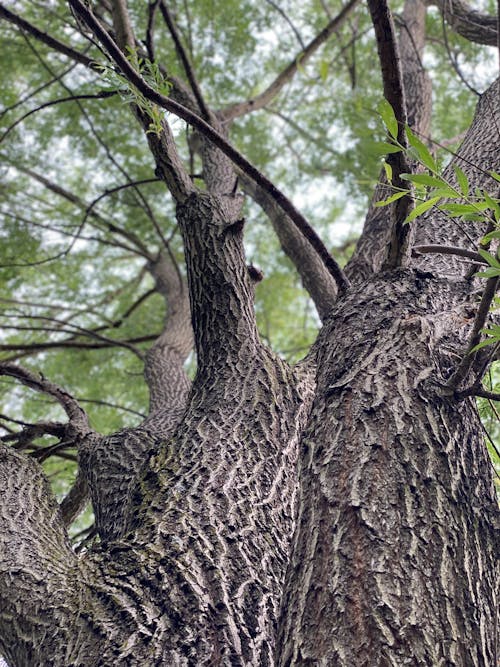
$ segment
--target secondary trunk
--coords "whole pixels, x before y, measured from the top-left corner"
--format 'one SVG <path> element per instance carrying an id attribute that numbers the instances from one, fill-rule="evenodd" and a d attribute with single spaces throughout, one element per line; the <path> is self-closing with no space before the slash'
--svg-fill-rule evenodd
<path id="1" fill-rule="evenodd" d="M 303 440 L 299 524 L 288 574 L 282 613 L 280 665 L 390 666 L 415 665 L 453 665 L 464 667 L 495 664 L 495 546 L 494 523 L 496 503 L 489 460 L 483 443 L 479 419 L 472 400 L 459 401 L 448 394 L 443 384 L 456 364 L 456 353 L 469 324 L 466 314 L 467 281 L 439 279 L 417 270 L 379 275 L 340 303 L 318 341 L 318 387 L 310 422 Z"/>

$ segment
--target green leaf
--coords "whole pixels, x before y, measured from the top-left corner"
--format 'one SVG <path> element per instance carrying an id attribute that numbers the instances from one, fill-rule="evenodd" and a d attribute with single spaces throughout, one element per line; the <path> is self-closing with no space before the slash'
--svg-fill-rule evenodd
<path id="1" fill-rule="evenodd" d="M 486 190 L 484 190 L 484 197 L 485 201 L 489 208 L 493 211 L 497 223 L 500 219 L 500 207 L 498 201 L 492 198 Z"/>
<path id="2" fill-rule="evenodd" d="M 472 353 L 481 349 L 485 347 L 493 344 L 499 341 L 498 340 L 497 338 L 492 337 L 484 340 L 475 346 L 474 346 L 470 352 Z"/>
<path id="3" fill-rule="evenodd" d="M 394 194 L 387 198 L 387 199 L 375 202 L 374 206 L 379 207 L 383 207 L 388 205 L 406 195 L 411 191 L 401 191 Z"/>
<path id="4" fill-rule="evenodd" d="M 423 202 L 422 202 L 414 208 L 406 218 L 404 222 L 408 223 L 421 215 L 432 207 L 441 197 L 433 197 Z"/>
<path id="5" fill-rule="evenodd" d="M 396 140 L 398 136 L 398 123 L 393 109 L 389 102 L 384 98 L 379 104 L 377 109 L 390 135 Z"/>
<path id="6" fill-rule="evenodd" d="M 485 244 L 490 242 L 491 240 L 496 238 L 500 238 L 500 230 L 495 230 L 485 235 L 481 240 L 481 244 Z"/>
<path id="7" fill-rule="evenodd" d="M 478 249 L 478 252 L 481 256 L 490 266 L 500 270 L 500 263 L 497 258 L 490 254 L 490 253 L 483 249 Z"/>
<path id="8" fill-rule="evenodd" d="M 475 274 L 477 278 L 478 277 L 489 278 L 500 276 L 500 269 L 496 269 L 496 268 L 491 267 L 486 269 Z"/>
<path id="9" fill-rule="evenodd" d="M 500 174 L 494 171 L 488 171 L 488 174 L 494 179 L 499 182 L 500 182 Z"/>
<path id="10" fill-rule="evenodd" d="M 455 174 L 461 191 L 464 197 L 467 197 L 469 193 L 469 185 L 468 180 L 466 175 L 461 168 L 456 165 L 454 167 Z"/>
<path id="11" fill-rule="evenodd" d="M 400 175 L 402 179 L 410 181 L 416 184 L 425 185 L 432 187 L 441 188 L 448 185 L 442 178 L 433 176 L 428 174 L 408 174 L 404 173 Z"/>
<path id="12" fill-rule="evenodd" d="M 387 179 L 390 183 L 392 181 L 393 171 L 391 165 L 384 161 L 383 164 L 384 169 L 387 177 Z"/>
<path id="13" fill-rule="evenodd" d="M 408 140 L 409 144 L 413 147 L 416 152 L 419 159 L 430 171 L 434 172 L 438 171 L 436 162 L 426 145 L 411 131 L 410 126 L 406 126 L 406 133 Z"/>
<path id="14" fill-rule="evenodd" d="M 470 213 L 473 214 L 477 213 L 478 209 L 483 207 L 482 203 L 469 204 L 445 203 L 439 206 L 440 210 L 445 211 L 457 216 Z"/>
<path id="15" fill-rule="evenodd" d="M 379 142 L 370 140 L 362 142 L 365 149 L 369 154 L 380 156 L 392 153 L 396 153 L 400 152 L 404 149 L 400 146 L 386 142 Z"/>

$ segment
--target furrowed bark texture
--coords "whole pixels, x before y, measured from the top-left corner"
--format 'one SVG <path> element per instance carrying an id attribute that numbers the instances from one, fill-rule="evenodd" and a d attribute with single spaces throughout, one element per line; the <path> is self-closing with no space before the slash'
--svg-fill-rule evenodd
<path id="1" fill-rule="evenodd" d="M 380 275 L 349 295 L 337 308 L 318 341 L 318 386 L 312 414 L 301 448 L 302 461 L 299 523 L 283 602 L 279 665 L 389 666 L 418 665 L 495 665 L 495 554 L 498 547 L 493 530 L 496 505 L 489 460 L 482 441 L 478 417 L 472 401 L 459 401 L 443 394 L 443 385 L 455 361 L 454 351 L 468 328 L 459 308 L 469 287 L 465 282 L 451 283 L 414 270 Z"/>
<path id="2" fill-rule="evenodd" d="M 177 218 L 184 242 L 190 302 L 173 264 L 161 253 L 149 268 L 168 308 L 164 331 L 147 356 L 145 374 L 151 391 L 150 414 L 140 426 L 103 438 L 89 431 L 79 447 L 81 467 L 90 488 L 101 542 L 79 557 L 72 552 L 58 508 L 40 466 L 16 450 L 0 447 L 0 649 L 13 667 L 206 666 L 327 665 L 353 667 L 418 665 L 495 666 L 496 605 L 494 576 L 496 499 L 477 414 L 471 399 L 459 401 L 445 386 L 466 344 L 476 304 L 473 282 L 465 280 L 451 257 L 424 257 L 416 267 L 378 274 L 388 236 L 387 217 L 369 218 L 350 271 L 361 284 L 348 289 L 338 302 L 328 293 L 322 306 L 326 324 L 308 361 L 294 370 L 261 345 L 255 323 L 252 280 L 245 263 L 242 239 L 244 222 L 231 163 L 204 140 L 200 147 L 207 193 L 196 190 L 179 157 L 167 124 L 162 133 L 147 135 L 159 171 L 177 201 Z M 498 171 L 497 85 L 482 100 L 471 131 L 462 148 L 464 159 Z M 413 0 L 404 6 L 408 41 L 401 35 L 409 95 L 426 100 L 427 80 L 419 59 L 423 41 L 423 3 Z M 474 245 L 460 226 L 429 213 L 419 241 Z M 121 45 L 135 41 L 127 24 L 127 2 L 114 0 L 115 21 L 122 21 Z M 194 343 L 199 368 L 192 387 L 181 366 Z M 473 185 L 487 186 L 483 171 L 464 166 Z M 428 120 L 427 106 L 408 113 L 421 128 Z M 145 130 L 150 120 L 135 110 Z"/>
<path id="3" fill-rule="evenodd" d="M 102 552 L 87 557 L 93 573 L 92 595 L 105 601 L 105 611 L 90 607 L 91 624 L 99 638 L 99 664 L 156 665 L 273 665 L 276 625 L 295 512 L 297 440 L 310 402 L 312 377 L 299 375 L 264 348 L 258 340 L 252 308 L 252 284 L 244 262 L 241 225 L 233 217 L 239 213 L 240 198 L 227 202 L 206 193 L 196 193 L 178 208 L 178 217 L 185 242 L 195 339 L 199 354 L 199 368 L 185 416 L 173 437 L 151 456 L 134 500 L 135 509 L 130 532 Z M 88 640 L 84 641 L 88 664 L 97 659 L 97 652 L 89 653 Z"/>
<path id="4" fill-rule="evenodd" d="M 191 382 L 184 370 L 184 364 L 193 347 L 193 337 L 187 284 L 164 249 L 148 267 L 155 281 L 157 291 L 164 297 L 167 314 L 163 331 L 146 355 L 145 377 L 150 393 L 150 406 L 149 415 L 138 427 L 125 429 L 104 438 L 92 433 L 79 445 L 79 462 L 90 489 L 97 529 L 101 539 L 108 541 L 120 537 L 126 529 L 130 516 L 132 497 L 137 485 L 139 472 L 145 465 L 150 454 L 158 449 L 161 442 L 171 436 L 185 411 Z"/>
<path id="5" fill-rule="evenodd" d="M 54 658 L 54 664 L 67 664 L 67 646 L 71 645 L 75 619 L 78 611 L 80 583 L 77 561 L 63 527 L 58 507 L 41 467 L 33 460 L 1 444 L 0 450 L 0 652 L 14 666 L 21 666 L 48 664 L 49 658 Z"/>

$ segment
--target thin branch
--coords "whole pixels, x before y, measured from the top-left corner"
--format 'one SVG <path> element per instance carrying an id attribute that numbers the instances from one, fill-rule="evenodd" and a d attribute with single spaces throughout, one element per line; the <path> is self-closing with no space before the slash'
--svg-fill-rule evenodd
<path id="1" fill-rule="evenodd" d="M 480 97 L 480 92 L 469 83 L 463 74 L 459 66 L 457 57 L 452 53 L 448 39 L 447 28 L 444 16 L 442 16 L 442 25 L 444 44 L 449 60 L 452 66 L 459 78 L 470 91 L 478 97 Z"/>
<path id="2" fill-rule="evenodd" d="M 95 399 L 90 399 L 78 397 L 78 401 L 82 403 L 88 403 L 108 407 L 125 412 L 141 417 L 143 419 L 145 419 L 147 415 L 139 411 L 117 404 L 103 400 Z"/>
<path id="3" fill-rule="evenodd" d="M 52 85 L 57 82 L 72 71 L 76 66 L 75 62 L 68 67 L 59 75 L 55 76 L 48 81 L 33 90 L 31 90 L 23 96 L 22 96 L 13 104 L 3 109 L 0 113 L 0 120 L 6 114 L 14 110 L 35 96 L 40 92 L 46 89 Z"/>
<path id="4" fill-rule="evenodd" d="M 63 103 L 80 100 L 97 99 L 102 99 L 112 97 L 118 93 L 115 91 L 102 91 L 95 94 L 87 94 L 73 95 L 44 103 L 26 113 L 20 117 L 9 126 L 0 137 L 0 143 L 2 143 L 12 130 L 29 117 L 34 114 L 44 109 Z"/>
<path id="5" fill-rule="evenodd" d="M 109 36 L 101 27 L 89 9 L 79 0 L 69 0 L 70 4 L 78 11 L 102 42 L 112 58 L 128 79 L 146 98 L 178 116 L 189 123 L 209 139 L 240 168 L 259 185 L 267 191 L 301 231 L 318 253 L 337 283 L 340 293 L 345 292 L 349 285 L 348 281 L 339 265 L 332 257 L 317 234 L 304 217 L 294 206 L 290 200 L 266 177 L 221 135 L 202 119 L 190 110 L 173 100 L 162 95 L 149 86 L 123 55 L 119 48 Z M 354 0 L 351 4 L 355 4 L 359 0 Z"/>
<path id="6" fill-rule="evenodd" d="M 496 292 L 499 281 L 499 276 L 488 278 L 473 325 L 466 353 L 455 371 L 446 384 L 447 388 L 454 390 L 458 388 L 467 375 L 475 360 L 476 354 L 472 351 L 481 342 L 481 330 L 483 329 L 488 316 L 490 307 Z"/>
<path id="7" fill-rule="evenodd" d="M 477 43 L 492 46 L 497 46 L 497 40 L 498 30 L 497 17 L 481 13 L 471 8 L 470 5 L 462 0 L 435 0 L 431 3 L 438 6 L 441 12 L 453 31 L 459 34 L 467 40 Z"/>
<path id="8" fill-rule="evenodd" d="M 398 131 L 397 140 L 402 146 L 406 146 L 405 128 L 407 121 L 407 115 L 403 79 L 398 46 L 393 19 L 386 0 L 367 0 L 375 32 L 383 82 L 384 96 L 392 107 L 398 124 Z M 413 204 L 413 197 L 409 194 L 399 199 L 391 205 L 392 221 L 392 230 L 387 259 L 382 268 L 394 268 L 403 264 L 408 253 L 411 227 L 403 223 Z M 392 168 L 393 174 L 392 182 L 396 188 L 404 188 L 408 185 L 400 179 L 401 174 L 411 172 L 405 153 L 401 152 L 389 154 L 386 159 Z"/>
<path id="9" fill-rule="evenodd" d="M 176 51 L 184 69 L 192 91 L 198 104 L 202 117 L 209 123 L 211 119 L 211 114 L 206 104 L 202 94 L 191 63 L 187 54 L 183 46 L 179 36 L 176 24 L 165 3 L 164 0 L 160 0 L 160 11 L 170 33 L 175 46 Z"/>
<path id="10" fill-rule="evenodd" d="M 290 63 L 263 92 L 255 97 L 243 102 L 233 104 L 222 110 L 221 116 L 225 122 L 250 112 L 258 110 L 270 103 L 283 88 L 295 75 L 300 67 L 302 67 L 307 63 L 322 44 L 326 42 L 333 33 L 338 30 L 359 2 L 359 0 L 350 0 L 336 17 L 331 20 L 328 24 Z"/>
<path id="11" fill-rule="evenodd" d="M 66 430 L 66 425 L 59 422 L 38 422 L 34 424 L 25 424 L 21 430 L 0 438 L 3 443 L 14 442 L 14 447 L 19 450 L 25 449 L 27 447 L 36 439 L 46 435 L 54 436 L 60 438 L 64 437 Z"/>
<path id="12" fill-rule="evenodd" d="M 306 47 L 298 30 L 285 11 L 273 0 L 266 0 L 267 3 L 276 11 L 280 14 L 290 27 L 295 35 L 303 51 L 307 48 Z M 328 17 L 331 18 L 330 14 Z"/>
<path id="13" fill-rule="evenodd" d="M 106 190 L 89 204 L 85 202 L 76 195 L 68 190 L 50 180 L 45 176 L 36 172 L 31 169 L 14 163 L 13 166 L 18 170 L 36 180 L 51 191 L 77 206 L 77 207 L 85 210 L 85 217 L 79 226 L 80 232 L 85 222 L 90 215 L 95 219 L 103 224 L 110 232 L 121 236 L 131 243 L 139 250 L 139 254 L 148 260 L 151 260 L 151 254 L 147 248 L 135 234 L 124 230 L 105 218 L 99 213 L 93 210 L 99 201 L 108 196 L 124 189 L 131 187 L 136 191 L 138 186 L 149 183 L 157 182 L 161 179 L 156 178 L 146 179 L 126 183 Z M 128 251 L 132 249 L 127 247 Z"/>
<path id="14" fill-rule="evenodd" d="M 485 389 L 482 387 L 471 387 L 454 393 L 457 398 L 463 398 L 467 397 L 474 396 L 487 399 L 494 401 L 500 401 L 500 393 L 496 393 Z"/>
<path id="15" fill-rule="evenodd" d="M 420 245 L 412 247 L 412 254 L 414 255 L 431 253 L 435 254 L 454 255 L 470 259 L 476 263 L 483 265 L 487 264 L 484 259 L 479 253 L 462 248 L 451 246 L 435 245 L 429 244 L 431 245 Z"/>
<path id="16" fill-rule="evenodd" d="M 70 47 L 44 32 L 40 30 L 35 26 L 19 16 L 5 7 L 3 3 L 0 3 L 0 18 L 4 18 L 9 22 L 19 27 L 24 31 L 54 50 L 89 68 L 101 72 L 100 67 L 95 61 L 84 54 Z"/>
<path id="17" fill-rule="evenodd" d="M 53 349 L 64 349 L 68 348 L 83 349 L 105 349 L 113 347 L 123 347 L 130 350 L 130 344 L 135 344 L 153 341 L 157 339 L 160 334 L 156 333 L 132 338 L 123 341 L 108 339 L 104 341 L 93 343 L 80 342 L 71 338 L 60 341 L 52 341 L 36 343 L 14 344 L 2 343 L 0 346 L 0 351 L 13 351 L 37 353 Z M 11 358 L 6 361 L 12 361 Z"/>
<path id="18" fill-rule="evenodd" d="M 146 31 L 146 36 L 145 41 L 146 49 L 148 54 L 148 58 L 151 62 L 155 62 L 156 58 L 155 56 L 154 39 L 154 33 L 156 13 L 159 5 L 159 0 L 155 0 L 149 3 L 148 10 L 148 19 Z"/>
<path id="19" fill-rule="evenodd" d="M 110 161 L 127 180 L 129 183 L 133 183 L 133 181 L 121 164 L 114 157 L 109 148 L 95 127 L 93 122 L 85 109 L 79 100 L 75 100 L 77 105 L 90 128 L 92 134 L 99 144 L 104 150 L 107 157 Z M 145 211 L 152 221 L 157 230 L 159 226 L 147 201 L 142 193 L 139 189 L 134 187 L 136 193 L 138 198 L 142 203 Z M 35 47 L 31 44 L 30 40 L 26 38 L 28 45 L 44 68 L 52 75 L 54 74 L 52 68 L 48 65 Z M 72 90 L 59 78 L 59 82 L 62 88 L 72 95 Z M 160 232 L 160 239 L 164 240 Z M 77 233 L 78 238 L 81 229 Z"/>
<path id="20" fill-rule="evenodd" d="M 58 401 L 66 413 L 73 427 L 82 433 L 87 433 L 91 431 L 86 413 L 69 393 L 57 385 L 47 380 L 41 375 L 36 375 L 30 371 L 20 366 L 2 361 L 0 364 L 0 375 L 12 377 L 24 385 L 30 387 L 36 391 L 50 395 Z"/>

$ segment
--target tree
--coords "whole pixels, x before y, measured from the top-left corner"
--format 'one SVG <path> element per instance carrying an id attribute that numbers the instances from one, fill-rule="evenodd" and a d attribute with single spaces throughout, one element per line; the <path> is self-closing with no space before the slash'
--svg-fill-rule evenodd
<path id="1" fill-rule="evenodd" d="M 500 274 L 495 248 L 498 221 L 499 83 L 495 80 L 480 98 L 472 121 L 441 179 L 430 150 L 431 79 L 425 68 L 426 29 L 435 42 L 434 62 L 454 61 L 456 43 L 475 64 L 498 38 L 497 19 L 462 2 L 407 0 L 398 10 L 399 40 L 386 2 L 307 3 L 299 22 L 311 39 L 303 37 L 284 5 L 205 2 L 187 3 L 70 0 L 66 3 L 0 3 L 4 42 L 15 54 L 5 77 L 7 126 L 1 140 L 10 246 L 2 252 L 2 272 L 11 294 L 5 298 L 2 372 L 10 415 L 21 400 L 32 420 L 2 417 L 6 433 L 0 451 L 0 648 L 10 665 L 495 665 L 497 660 L 495 552 L 496 501 L 490 464 L 474 396 L 497 397 L 482 384 L 499 344 L 483 333 Z M 353 89 L 360 89 L 359 77 L 372 78 L 376 47 L 382 76 L 360 92 L 364 106 L 385 95 L 380 111 L 389 131 L 381 150 L 388 155 L 354 252 L 343 270 L 290 199 L 242 154 L 267 168 L 274 159 L 273 178 L 287 184 L 293 170 L 270 144 L 266 110 L 315 150 L 300 156 L 304 184 L 330 163 L 344 170 L 352 198 L 361 193 L 352 176 L 364 160 L 373 172 L 378 158 L 367 159 L 365 138 L 350 152 L 332 141 L 332 126 L 379 123 L 361 107 L 345 111 L 350 92 L 332 76 L 332 35 Z M 316 306 L 322 327 L 307 355 L 297 362 L 310 333 L 300 336 L 291 362 L 265 344 L 266 296 L 263 280 L 260 334 L 253 302 L 262 272 L 246 262 L 242 236 L 256 256 L 260 234 L 245 228 L 244 195 L 263 211 Z M 105 398 L 143 364 L 150 410 L 138 426 L 95 428 L 77 394 L 82 386 Z M 228 103 L 227 96 L 241 97 L 252 49 L 267 76 L 277 55 L 260 44 L 277 20 L 287 37 L 272 37 L 290 58 L 288 66 L 256 93 L 246 84 L 245 101 Z M 56 455 L 73 461 L 77 452 L 78 476 L 60 503 L 48 481 Z M 91 497 L 97 537 L 79 550 L 71 544 L 67 529 Z M 58 404 L 36 404 L 16 393 L 21 385 Z M 404 224 L 418 197 L 426 202 L 416 223 Z M 132 391 L 127 410 L 140 412 L 142 387 Z M 191 382 L 188 362 L 194 345 L 197 370 Z M 456 121 L 454 108 L 440 124 L 450 131 Z M 280 287 L 304 303 L 287 278 Z M 399 191 L 402 195 L 388 206 L 376 205 Z M 314 78 L 311 95 L 304 91 L 306 75 Z M 434 85 L 447 96 L 439 70 Z M 338 102 L 346 115 L 333 123 Z M 274 275 L 282 260 L 273 248 Z M 155 286 L 140 288 L 148 272 Z M 36 356 L 31 369 L 19 361 Z M 114 172 L 108 181 L 103 159 Z"/>

